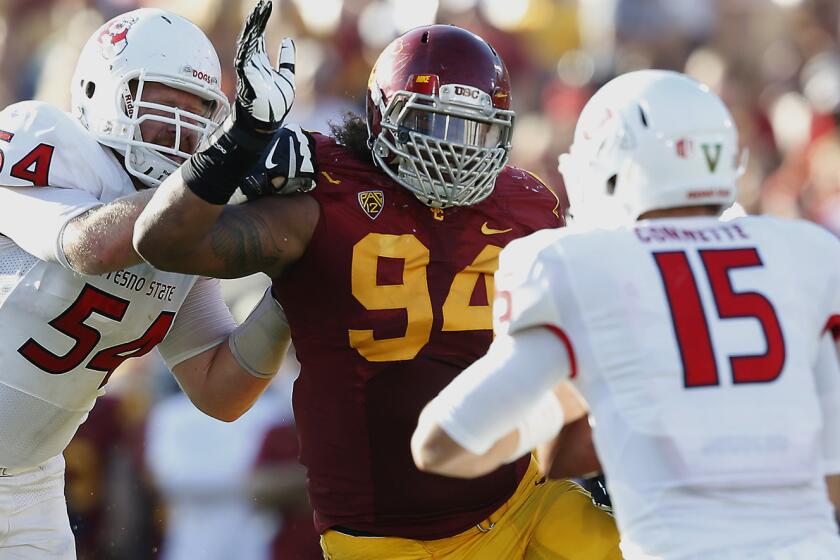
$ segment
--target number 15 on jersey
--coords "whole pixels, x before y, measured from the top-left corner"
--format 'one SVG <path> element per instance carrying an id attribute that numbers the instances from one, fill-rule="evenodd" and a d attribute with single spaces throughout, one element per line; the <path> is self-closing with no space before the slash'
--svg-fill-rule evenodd
<path id="1" fill-rule="evenodd" d="M 786 353 L 784 336 L 774 306 L 766 296 L 754 291 L 738 292 L 734 290 L 730 276 L 733 270 L 764 266 L 756 248 L 712 249 L 698 251 L 705 274 L 696 274 L 685 251 L 655 252 L 653 256 L 662 278 L 672 317 L 674 329 L 682 360 L 685 388 L 716 386 L 720 384 L 716 355 L 709 329 L 709 319 L 706 315 L 697 282 L 702 275 L 708 281 L 719 320 L 738 318 L 752 318 L 758 321 L 766 343 L 766 351 L 762 354 L 741 354 L 729 356 L 733 384 L 764 383 L 776 380 L 784 367 Z"/>

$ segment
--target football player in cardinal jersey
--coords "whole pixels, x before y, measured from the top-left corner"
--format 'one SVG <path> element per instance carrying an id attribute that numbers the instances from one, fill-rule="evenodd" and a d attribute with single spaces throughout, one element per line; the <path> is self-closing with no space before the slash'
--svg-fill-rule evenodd
<path id="1" fill-rule="evenodd" d="M 286 311 L 302 369 L 294 390 L 294 405 L 302 461 L 308 471 L 308 489 L 326 556 L 333 559 L 454 558 L 619 558 L 617 533 L 612 516 L 592 504 L 590 496 L 566 480 L 543 483 L 527 457 L 473 480 L 459 480 L 420 473 L 412 462 L 409 440 L 422 406 L 487 349 L 492 339 L 491 299 L 498 254 L 509 241 L 543 228 L 562 226 L 556 196 L 532 174 L 507 165 L 513 121 L 507 70 L 495 50 L 481 38 L 456 26 L 432 25 L 410 31 L 387 46 L 373 69 L 367 93 L 367 121 L 351 118 L 335 130 L 336 138 L 284 128 L 265 156 L 261 186 L 249 185 L 248 193 L 269 193 L 286 178 L 316 177 L 317 187 L 311 194 L 265 196 L 239 206 L 224 206 L 225 197 L 196 188 L 175 174 L 162 185 L 135 225 L 135 246 L 143 257 L 162 269 L 214 276 L 239 276 L 261 271 L 273 278 L 273 293 Z M 276 154 L 291 145 L 299 157 L 278 164 Z"/>
<path id="2" fill-rule="evenodd" d="M 130 243 L 134 221 L 161 180 L 179 166 L 229 113 L 228 102 L 219 87 L 220 67 L 216 52 L 204 34 L 188 20 L 160 9 L 141 9 L 118 16 L 95 32 L 82 51 L 72 84 L 73 115 L 36 101 L 19 102 L 0 112 L 0 403 L 0 558 L 75 558 L 75 550 L 64 498 L 64 449 L 93 406 L 110 374 L 124 360 L 147 353 L 156 346 L 197 408 L 228 422 L 243 414 L 261 392 L 282 358 L 285 319 L 269 295 L 239 328 L 222 301 L 218 281 L 156 270 L 141 260 Z M 293 91 L 291 70 L 271 71 L 261 39 L 268 11 L 262 6 L 247 21 L 236 58 L 241 80 L 236 119 L 228 119 L 219 141 L 237 134 L 242 144 L 254 141 L 260 149 L 229 150 L 240 160 L 203 161 L 207 169 L 222 167 L 240 179 L 262 151 L 265 134 L 270 139 L 286 110 L 269 114 L 260 105 L 286 105 L 284 94 L 274 86 L 280 75 L 287 75 L 286 97 Z M 262 349 L 259 337 L 274 334 L 270 347 Z M 288 42 L 282 58 L 291 59 L 294 50 Z M 258 348 L 259 363 L 250 359 Z"/>
<path id="3" fill-rule="evenodd" d="M 502 253 L 496 280 L 495 339 L 487 355 L 472 365 L 425 408 L 412 442 L 415 460 L 426 471 L 458 475 L 491 468 L 554 436 L 564 421 L 565 406 L 553 393 L 559 382 L 571 379 L 591 406 L 595 444 L 606 473 L 627 559 L 840 559 L 840 540 L 831 508 L 840 502 L 840 371 L 836 341 L 840 333 L 840 241 L 810 222 L 744 216 L 727 222 L 718 215 L 734 201 L 739 170 L 737 133 L 727 108 L 708 88 L 679 73 L 648 70 L 619 76 L 596 93 L 581 113 L 571 151 L 560 159 L 575 214 L 591 214 L 611 204 L 626 217 L 624 225 L 581 232 L 572 228 L 540 232 L 510 244 Z M 582 414 L 572 402 L 572 419 Z"/>

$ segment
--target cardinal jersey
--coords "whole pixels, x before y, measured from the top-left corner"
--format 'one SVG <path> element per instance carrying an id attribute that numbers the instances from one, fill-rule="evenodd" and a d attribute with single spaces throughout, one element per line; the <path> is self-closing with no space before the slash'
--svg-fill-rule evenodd
<path id="1" fill-rule="evenodd" d="M 0 466 L 13 470 L 35 466 L 62 452 L 87 415 L 109 374 L 125 359 L 147 353 L 165 337 L 178 310 L 196 280 L 192 277 L 158 271 L 145 264 L 97 276 L 80 275 L 67 268 L 60 242 L 61 228 L 76 214 L 136 191 L 114 154 L 102 148 L 74 118 L 44 103 L 26 102 L 7 107 L 0 115 L 0 163 L 0 214 L 0 398 Z"/>
<path id="2" fill-rule="evenodd" d="M 753 558 L 752 551 L 776 550 L 814 536 L 836 541 L 836 529 L 824 483 L 825 472 L 840 472 L 836 440 L 840 437 L 836 395 L 840 377 L 824 390 L 817 363 L 828 342 L 825 331 L 837 326 L 840 315 L 840 242 L 828 233 L 811 224 L 761 217 L 747 217 L 728 222 L 710 218 L 686 218 L 640 222 L 632 229 L 603 230 L 575 236 L 568 230 L 540 233 L 512 244 L 503 252 L 497 280 L 497 330 L 502 333 L 547 325 L 570 352 L 571 376 L 588 401 L 595 421 L 594 436 L 616 510 L 625 558 Z M 813 551 L 802 558 L 837 558 Z M 830 350 L 831 370 L 838 375 L 835 353 Z M 835 395 L 829 408 L 822 393 Z"/>
<path id="3" fill-rule="evenodd" d="M 499 175 L 493 196 L 472 207 L 430 209 L 372 165 L 353 158 L 350 152 L 325 136 L 316 136 L 319 179 L 313 195 L 320 205 L 320 219 L 304 257 L 281 278 L 274 280 L 274 293 L 286 312 L 302 369 L 294 389 L 294 409 L 301 445 L 299 457 L 308 470 L 309 490 L 319 531 L 338 525 L 376 534 L 426 539 L 446 537 L 477 524 L 512 495 L 529 462 L 524 460 L 476 480 L 454 480 L 418 472 L 411 459 L 409 441 L 422 407 L 466 367 L 486 351 L 492 339 L 491 301 L 499 251 L 511 240 L 545 227 L 558 227 L 557 199 L 541 182 L 522 170 L 508 167 Z"/>

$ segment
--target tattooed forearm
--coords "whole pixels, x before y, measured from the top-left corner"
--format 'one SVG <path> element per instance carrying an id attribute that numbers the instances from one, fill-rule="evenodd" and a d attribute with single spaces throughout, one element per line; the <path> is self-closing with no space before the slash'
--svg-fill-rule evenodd
<path id="1" fill-rule="evenodd" d="M 269 226 L 263 217 L 253 212 L 231 212 L 225 211 L 210 233 L 213 254 L 224 264 L 223 269 L 218 271 L 218 277 L 239 277 L 258 272 L 270 272 L 279 269 L 283 260 L 283 249 L 276 243 Z"/>

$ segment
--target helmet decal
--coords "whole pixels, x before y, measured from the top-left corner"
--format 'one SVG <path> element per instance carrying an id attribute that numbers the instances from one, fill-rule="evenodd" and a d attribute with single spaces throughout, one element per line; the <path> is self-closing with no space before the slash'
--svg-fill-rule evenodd
<path id="1" fill-rule="evenodd" d="M 681 138 L 675 142 L 675 148 L 677 155 L 682 158 L 688 158 L 692 156 L 694 149 L 694 145 L 693 141 L 689 138 Z"/>
<path id="2" fill-rule="evenodd" d="M 218 86 L 219 82 L 219 78 L 211 73 L 195 68 L 189 65 L 185 65 L 182 70 L 182 72 L 185 76 L 194 78 L 203 81 L 212 86 Z"/>
<path id="3" fill-rule="evenodd" d="M 702 143 L 701 146 L 707 164 L 710 172 L 713 173 L 716 171 L 718 163 L 720 159 L 722 147 L 722 143 L 718 142 L 713 144 L 706 143 Z"/>
<path id="4" fill-rule="evenodd" d="M 123 15 L 113 19 L 102 30 L 99 35 L 98 40 L 103 58 L 110 59 L 120 55 L 124 51 L 128 44 L 127 36 L 130 29 L 139 19 L 134 16 L 127 16 Z"/>

